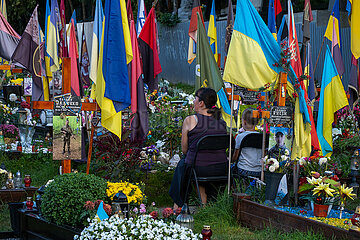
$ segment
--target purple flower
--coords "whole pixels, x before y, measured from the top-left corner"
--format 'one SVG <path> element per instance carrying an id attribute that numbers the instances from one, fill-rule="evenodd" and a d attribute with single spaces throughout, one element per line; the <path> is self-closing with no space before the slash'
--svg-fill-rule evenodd
<path id="1" fill-rule="evenodd" d="M 140 213 L 142 214 L 146 213 L 146 209 L 144 208 L 140 208 Z"/>
<path id="2" fill-rule="evenodd" d="M 133 212 L 137 214 L 138 213 L 138 209 L 135 207 L 133 210 Z"/>
<path id="3" fill-rule="evenodd" d="M 155 206 L 155 202 L 152 202 L 152 206 Z"/>

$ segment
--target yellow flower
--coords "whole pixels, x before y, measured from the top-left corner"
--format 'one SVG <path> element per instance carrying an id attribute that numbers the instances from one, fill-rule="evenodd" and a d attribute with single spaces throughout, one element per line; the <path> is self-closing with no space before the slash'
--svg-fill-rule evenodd
<path id="1" fill-rule="evenodd" d="M 312 177 L 312 178 L 307 177 L 307 180 L 309 184 L 313 185 L 317 185 L 321 183 L 322 181 L 322 177 L 316 178 Z"/>
<path id="2" fill-rule="evenodd" d="M 354 197 L 357 195 L 351 192 L 353 192 L 353 188 L 351 187 L 352 188 L 347 187 L 343 184 L 344 185 L 341 185 L 339 189 L 339 193 L 341 200 L 342 204 L 344 204 L 344 203 L 346 199 L 346 198 L 350 198 L 350 199 L 354 200 L 353 196 Z"/>
<path id="3" fill-rule="evenodd" d="M 327 184 L 321 183 L 317 185 L 318 186 L 313 189 L 313 195 L 318 194 L 324 193 L 329 196 L 333 197 L 334 195 L 331 193 L 336 191 L 335 190 L 331 188 L 330 189 L 330 184 Z"/>
<path id="4" fill-rule="evenodd" d="M 112 201 L 115 195 L 115 194 L 121 191 L 127 196 L 128 203 L 132 203 L 139 204 L 144 200 L 145 196 L 141 190 L 139 184 L 134 185 L 134 184 L 127 182 L 122 182 L 114 183 L 108 182 L 106 192 L 108 197 L 110 197 Z"/>

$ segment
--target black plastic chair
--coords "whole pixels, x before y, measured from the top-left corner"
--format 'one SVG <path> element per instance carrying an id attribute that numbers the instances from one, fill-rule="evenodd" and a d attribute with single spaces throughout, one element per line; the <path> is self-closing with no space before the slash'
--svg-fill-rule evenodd
<path id="1" fill-rule="evenodd" d="M 186 203 L 188 202 L 189 192 L 190 185 L 191 181 L 195 182 L 197 192 L 201 205 L 202 201 L 199 189 L 199 183 L 203 183 L 226 182 L 228 181 L 228 172 L 227 170 L 226 175 L 220 176 L 198 177 L 195 170 L 197 155 L 199 151 L 208 150 L 225 150 L 229 148 L 229 135 L 224 134 L 222 135 L 207 135 L 199 139 L 196 148 L 196 152 L 195 157 L 190 170 L 190 176 L 189 176 L 184 201 Z"/>
<path id="2" fill-rule="evenodd" d="M 243 148 L 247 148 L 247 147 L 259 149 L 262 149 L 263 135 L 263 133 L 259 133 L 255 132 L 247 135 L 242 139 L 239 150 L 239 157 L 241 154 L 241 152 Z M 237 161 L 235 163 L 234 167 L 236 170 L 237 171 L 232 171 L 232 175 L 234 187 L 235 185 L 235 179 L 240 179 L 240 175 L 238 173 L 237 168 L 238 158 Z M 269 143 L 269 134 L 266 134 L 265 139 L 265 150 L 268 149 Z"/>

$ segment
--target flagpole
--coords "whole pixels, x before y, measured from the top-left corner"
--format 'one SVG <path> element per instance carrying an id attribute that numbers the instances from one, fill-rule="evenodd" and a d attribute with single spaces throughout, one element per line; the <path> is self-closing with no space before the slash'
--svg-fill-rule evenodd
<path id="1" fill-rule="evenodd" d="M 264 121 L 263 130 L 262 149 L 262 158 L 263 160 L 265 157 L 265 150 L 266 138 L 267 122 L 267 118 L 265 117 L 263 117 Z M 264 181 L 264 161 L 262 160 L 261 163 L 261 181 Z M 267 104 L 268 92 L 265 92 L 265 107 Z"/>
<path id="2" fill-rule="evenodd" d="M 324 35 L 322 42 L 319 52 L 317 58 L 313 73 L 315 74 L 316 69 L 320 55 L 324 42 L 325 38 L 325 37 Z"/>
<path id="3" fill-rule="evenodd" d="M 228 196 L 230 193 L 230 181 L 231 165 L 232 155 L 231 157 L 232 141 L 232 129 L 233 115 L 233 111 L 234 99 L 233 101 L 234 93 L 234 86 L 232 83 L 231 85 L 232 90 L 231 95 L 231 101 L 230 118 L 230 127 L 229 144 L 229 160 L 228 169 Z"/>

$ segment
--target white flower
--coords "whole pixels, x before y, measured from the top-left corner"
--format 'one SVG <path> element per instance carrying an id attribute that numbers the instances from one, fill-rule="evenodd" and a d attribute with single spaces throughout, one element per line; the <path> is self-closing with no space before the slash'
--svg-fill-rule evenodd
<path id="1" fill-rule="evenodd" d="M 300 157 L 299 164 L 301 166 L 306 165 L 307 162 L 306 161 L 304 157 L 302 157 L 301 159 Z"/>
<path id="2" fill-rule="evenodd" d="M 15 95 L 17 94 L 12 93 L 9 95 L 9 100 L 12 102 L 14 102 L 19 98 Z"/>
<path id="3" fill-rule="evenodd" d="M 281 160 L 283 161 L 285 161 L 289 158 L 285 155 L 281 155 Z"/>
<path id="4" fill-rule="evenodd" d="M 285 149 L 285 152 L 284 152 L 286 156 L 289 156 L 290 153 L 288 149 Z"/>
<path id="5" fill-rule="evenodd" d="M 268 158 L 267 164 L 268 164 L 272 162 L 275 163 L 273 162 L 278 161 L 274 158 L 270 158 L 269 160 Z"/>
<path id="6" fill-rule="evenodd" d="M 271 165 L 269 168 L 270 173 L 271 172 L 274 172 L 276 169 L 274 165 Z"/>
<path id="7" fill-rule="evenodd" d="M 148 156 L 146 153 L 146 151 L 142 151 L 141 150 L 140 155 L 142 158 L 147 158 Z"/>
<path id="8" fill-rule="evenodd" d="M 54 179 L 52 179 L 48 181 L 45 185 L 46 188 L 50 183 L 54 181 Z"/>
<path id="9" fill-rule="evenodd" d="M 319 160 L 319 165 L 324 165 L 322 164 L 327 163 L 327 158 L 325 157 L 321 158 Z"/>
<path id="10" fill-rule="evenodd" d="M 277 160 L 276 163 L 275 161 L 273 165 L 275 168 L 276 169 L 280 168 L 279 167 L 279 162 Z"/>
<path id="11" fill-rule="evenodd" d="M 186 99 L 190 102 L 188 103 L 192 103 L 195 99 L 196 98 L 192 95 L 188 95 L 188 97 Z"/>

